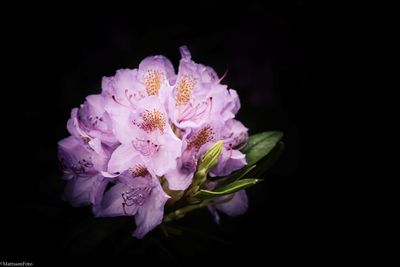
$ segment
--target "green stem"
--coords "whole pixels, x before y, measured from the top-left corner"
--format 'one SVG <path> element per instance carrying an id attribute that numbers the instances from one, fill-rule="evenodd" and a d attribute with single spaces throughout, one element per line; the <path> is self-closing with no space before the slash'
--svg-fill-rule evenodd
<path id="1" fill-rule="evenodd" d="M 184 217 L 186 213 L 187 213 L 196 209 L 202 208 L 206 206 L 211 201 L 209 200 L 205 200 L 201 202 L 201 203 L 193 205 L 189 205 L 182 208 L 176 210 L 164 216 L 164 222 L 169 222 L 171 221 L 180 219 Z"/>

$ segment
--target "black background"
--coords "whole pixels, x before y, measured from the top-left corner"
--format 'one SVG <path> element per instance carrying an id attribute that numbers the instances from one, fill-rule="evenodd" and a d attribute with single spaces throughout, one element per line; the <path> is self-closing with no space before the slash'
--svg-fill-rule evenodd
<path id="1" fill-rule="evenodd" d="M 3 88 L 4 115 L 4 131 L 11 136 L 3 140 L 7 155 L 4 165 L 2 192 L 3 199 L 0 261 L 32 261 L 35 265 L 84 263 L 161 262 L 198 263 L 252 261 L 261 260 L 265 262 L 295 260 L 313 261 L 316 255 L 323 255 L 330 250 L 326 246 L 334 230 L 326 226 L 325 206 L 321 196 L 325 193 L 320 180 L 326 173 L 323 155 L 319 153 L 323 122 L 315 121 L 317 107 L 324 104 L 316 88 L 317 74 L 320 66 L 316 63 L 325 53 L 318 45 L 319 28 L 314 9 L 306 0 L 264 4 L 245 3 L 229 5 L 204 3 L 181 12 L 171 12 L 171 18 L 165 16 L 168 11 L 146 9 L 143 15 L 139 6 L 126 14 L 111 12 L 76 13 L 77 9 L 70 12 L 35 13 L 20 29 L 10 29 L 9 43 L 12 60 L 11 75 L 3 78 L 10 83 Z M 184 44 L 188 46 L 195 61 L 213 67 L 220 76 L 228 69 L 224 83 L 237 90 L 243 104 L 238 117 L 250 130 L 250 134 L 268 130 L 280 130 L 284 132 L 285 152 L 276 165 L 265 175 L 263 183 L 249 190 L 249 212 L 238 218 L 222 217 L 222 225 L 215 225 L 206 210 L 195 212 L 177 224 L 199 230 L 229 241 L 227 244 L 199 235 L 184 234 L 170 239 L 163 238 L 159 229 L 148 236 L 152 241 L 132 241 L 130 236 L 135 224 L 123 218 L 115 219 L 93 219 L 88 208 L 73 209 L 60 200 L 63 184 L 56 160 L 57 141 L 67 136 L 66 124 L 71 109 L 83 102 L 86 95 L 100 93 L 101 76 L 111 76 L 119 68 L 135 68 L 143 57 L 156 54 L 166 55 L 177 66 L 180 57 L 178 47 Z M 113 226 L 123 224 L 120 230 L 112 233 Z M 79 229 L 75 241 L 67 242 Z M 153 17 L 165 17 L 159 24 Z M 190 17 L 195 9 L 201 16 Z M 103 237 L 110 228 L 111 237 Z M 198 24 L 187 24 L 182 21 L 189 21 Z M 128 242 L 129 246 L 123 246 L 121 242 Z M 160 240 L 162 247 L 154 240 Z"/>

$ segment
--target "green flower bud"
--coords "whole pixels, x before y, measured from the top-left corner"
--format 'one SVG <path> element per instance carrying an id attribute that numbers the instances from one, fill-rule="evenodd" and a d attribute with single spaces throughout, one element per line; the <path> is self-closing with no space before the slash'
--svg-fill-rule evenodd
<path id="1" fill-rule="evenodd" d="M 224 144 L 222 140 L 218 140 L 212 147 L 208 149 L 204 155 L 199 159 L 198 166 L 198 173 L 204 173 L 206 177 L 207 175 L 218 162 L 219 157 L 222 151 L 223 145 Z"/>

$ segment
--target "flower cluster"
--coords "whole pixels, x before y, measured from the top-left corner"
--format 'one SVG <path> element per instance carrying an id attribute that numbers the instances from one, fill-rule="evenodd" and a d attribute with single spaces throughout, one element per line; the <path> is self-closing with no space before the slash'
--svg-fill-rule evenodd
<path id="1" fill-rule="evenodd" d="M 101 94 L 88 96 L 82 106 L 73 109 L 66 127 L 71 135 L 58 143 L 58 156 L 65 178 L 68 182 L 64 194 L 65 198 L 74 206 L 91 205 L 93 213 L 98 217 L 121 216 L 134 216 L 136 223 L 135 237 L 140 238 L 162 222 L 164 217 L 164 207 L 174 191 L 183 192 L 193 191 L 197 173 L 204 173 L 199 165 L 206 152 L 219 141 L 221 145 L 217 160 L 205 173 L 207 177 L 219 177 L 228 175 L 246 165 L 246 157 L 239 150 L 248 139 L 247 128 L 234 118 L 241 106 L 236 91 L 221 84 L 221 79 L 212 68 L 192 61 L 188 47 L 180 47 L 181 57 L 177 75 L 170 60 L 160 55 L 148 57 L 141 61 L 137 69 L 119 69 L 113 77 L 103 77 Z M 209 210 L 218 218 L 217 210 L 232 216 L 244 213 L 247 208 L 247 199 L 245 191 L 241 190 L 231 195 L 220 197 L 227 199 L 218 204 L 208 203 Z M 214 183 L 210 181 L 204 188 L 212 188 Z"/>

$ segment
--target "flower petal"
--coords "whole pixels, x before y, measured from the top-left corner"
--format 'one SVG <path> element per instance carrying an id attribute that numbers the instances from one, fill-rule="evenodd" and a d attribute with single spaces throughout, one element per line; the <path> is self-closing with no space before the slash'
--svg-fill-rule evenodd
<path id="1" fill-rule="evenodd" d="M 236 216 L 244 214 L 247 211 L 248 207 L 248 199 L 245 190 L 240 190 L 234 194 L 232 199 L 229 201 L 225 203 L 216 205 L 216 209 L 223 212 L 228 215 L 231 216 Z"/>
<path id="2" fill-rule="evenodd" d="M 127 215 L 123 207 L 124 200 L 122 196 L 123 193 L 131 188 L 123 183 L 118 182 L 114 185 L 105 193 L 101 203 L 93 206 L 93 210 L 94 214 L 98 217 L 110 217 L 123 216 L 127 216 Z M 137 211 L 138 207 L 134 205 L 129 211 L 129 215 L 134 215 Z"/>
<path id="3" fill-rule="evenodd" d="M 127 170 L 134 165 L 135 161 L 135 159 L 138 155 L 138 152 L 134 149 L 132 145 L 128 143 L 124 143 L 126 144 L 121 144 L 112 154 L 110 160 L 108 164 L 108 172 L 111 174 L 119 174 Z"/>
<path id="4" fill-rule="evenodd" d="M 97 175 L 92 177 L 75 177 L 69 181 L 65 189 L 63 196 L 73 207 L 77 207 L 91 204 L 92 197 L 91 197 L 94 191 L 97 191 L 97 187 L 100 185 L 99 180 L 102 176 Z"/>
<path id="5" fill-rule="evenodd" d="M 157 185 L 153 188 L 149 197 L 143 205 L 139 208 L 135 218 L 136 223 L 137 227 L 133 235 L 134 237 L 138 238 L 142 238 L 146 234 L 157 226 L 162 223 L 164 212 L 164 206 L 166 202 L 170 197 L 164 192 L 160 184 L 156 182 Z"/>
<path id="6" fill-rule="evenodd" d="M 71 174 L 73 176 L 77 176 L 86 177 L 95 175 L 97 172 L 93 163 L 93 158 L 99 156 L 95 153 L 85 148 L 79 140 L 72 136 L 66 138 L 59 141 L 58 146 L 58 156 L 62 168 L 65 174 Z"/>
<path id="7" fill-rule="evenodd" d="M 160 146 L 159 150 L 153 156 L 149 157 L 142 157 L 148 167 L 152 169 L 157 176 L 162 176 L 172 169 L 176 169 L 177 163 L 177 159 L 180 155 L 181 140 L 177 138 L 169 128 L 169 125 L 167 131 L 164 135 L 159 136 L 157 141 L 159 142 Z"/>
<path id="8" fill-rule="evenodd" d="M 165 174 L 164 177 L 167 179 L 169 188 L 171 190 L 186 190 L 189 186 L 191 184 L 194 173 L 195 172 L 189 172 L 184 169 L 178 167 L 178 168 L 173 169 Z"/>
<path id="9" fill-rule="evenodd" d="M 141 82 L 145 84 L 148 93 L 153 89 L 157 91 L 157 94 L 147 94 L 150 95 L 158 95 L 159 88 L 154 88 L 161 85 L 165 80 L 169 84 L 173 83 L 175 79 L 175 71 L 173 66 L 169 59 L 161 55 L 157 55 L 155 56 L 151 56 L 144 59 L 140 62 L 138 72 L 138 78 Z M 148 89 L 148 86 L 153 87 Z"/>
<path id="10" fill-rule="evenodd" d="M 208 205 L 207 207 L 213 217 L 213 218 L 215 222 L 215 223 L 219 224 L 220 222 L 220 217 L 215 207 L 215 205 Z"/>
<path id="11" fill-rule="evenodd" d="M 210 173 L 210 176 L 225 176 L 230 174 L 234 171 L 240 169 L 246 165 L 246 161 L 245 154 L 242 153 L 238 150 L 228 150 L 224 148 L 219 160 L 217 164 L 212 170 Z"/>

